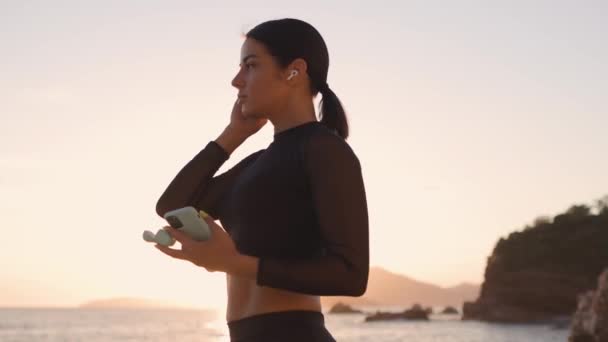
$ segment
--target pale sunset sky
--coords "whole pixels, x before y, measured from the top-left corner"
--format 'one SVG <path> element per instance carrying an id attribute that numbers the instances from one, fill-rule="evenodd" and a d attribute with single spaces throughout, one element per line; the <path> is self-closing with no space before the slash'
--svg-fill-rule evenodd
<path id="1" fill-rule="evenodd" d="M 167 256 L 142 240 L 142 230 L 156 230 L 166 223 L 153 211 L 158 197 L 181 167 L 226 127 L 237 91 L 229 83 L 238 70 L 242 34 L 265 20 L 292 17 L 308 21 L 320 31 L 329 47 L 330 63 L 328 82 L 345 106 L 352 131 L 348 141 L 361 161 L 369 205 L 371 264 L 443 287 L 465 282 L 482 283 L 486 259 L 498 239 L 544 215 L 555 215 L 578 203 L 588 204 L 608 193 L 608 20 L 607 1 L 295 1 L 0 1 L 0 206 L 2 246 L 0 250 L 0 306 L 73 306 L 92 299 L 129 296 L 160 299 L 202 307 L 222 307 L 226 301 L 224 273 L 213 273 Z M 218 174 L 272 141 L 273 128 L 270 123 L 233 153 Z"/>

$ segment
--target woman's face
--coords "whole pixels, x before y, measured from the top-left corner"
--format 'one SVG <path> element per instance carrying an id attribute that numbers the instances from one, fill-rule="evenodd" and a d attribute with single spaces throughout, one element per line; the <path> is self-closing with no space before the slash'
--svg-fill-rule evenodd
<path id="1" fill-rule="evenodd" d="M 285 80 L 286 78 L 285 73 L 278 65 L 262 43 L 248 37 L 242 44 L 239 71 L 232 81 L 232 85 L 237 88 L 241 106 L 241 111 L 245 117 L 262 117 L 269 118 L 283 106 L 289 89 L 286 84 Z"/>

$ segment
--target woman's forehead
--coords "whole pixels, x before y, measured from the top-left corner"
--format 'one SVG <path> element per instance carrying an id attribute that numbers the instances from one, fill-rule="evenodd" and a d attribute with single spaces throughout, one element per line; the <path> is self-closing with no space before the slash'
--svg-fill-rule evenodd
<path id="1" fill-rule="evenodd" d="M 243 43 L 241 49 L 241 62 L 245 62 L 245 59 L 250 57 L 265 58 L 263 57 L 268 54 L 263 44 L 255 40 L 248 37 Z"/>

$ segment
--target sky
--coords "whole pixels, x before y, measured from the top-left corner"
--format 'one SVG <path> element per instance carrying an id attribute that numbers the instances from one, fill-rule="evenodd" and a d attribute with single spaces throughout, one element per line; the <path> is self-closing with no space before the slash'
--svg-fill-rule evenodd
<path id="1" fill-rule="evenodd" d="M 0 1 L 0 232 L 5 244 L 0 249 L 0 306 L 73 306 L 92 299 L 131 296 L 168 300 L 187 305 L 222 308 L 225 303 L 225 276 L 166 256 L 141 239 L 142 230 L 155 230 L 166 224 L 154 211 L 157 199 L 179 169 L 227 126 L 237 91 L 229 83 L 238 70 L 242 34 L 265 20 L 292 17 L 307 21 L 318 29 L 328 45 L 330 57 L 328 83 L 345 106 L 352 132 L 347 141 L 361 161 L 367 196 L 370 224 L 370 264 L 441 286 L 482 282 L 485 263 L 498 239 L 544 215 L 555 216 L 574 204 L 589 204 L 608 193 L 608 104 L 607 1 L 392 1 L 359 2 L 345 1 L 268 2 L 222 1 Z M 217 174 L 272 142 L 273 128 L 270 123 L 236 150 Z"/>

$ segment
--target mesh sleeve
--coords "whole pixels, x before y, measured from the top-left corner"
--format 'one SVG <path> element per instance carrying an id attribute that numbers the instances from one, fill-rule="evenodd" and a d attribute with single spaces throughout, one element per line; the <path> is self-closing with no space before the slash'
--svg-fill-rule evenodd
<path id="1" fill-rule="evenodd" d="M 156 208 L 157 214 L 162 217 L 168 211 L 186 206 L 192 206 L 198 209 L 203 210 L 216 219 L 221 219 L 220 198 L 244 168 L 252 162 L 263 150 L 251 154 L 227 171 L 218 176 L 213 177 L 217 171 L 230 156 L 216 141 L 211 141 L 199 153 L 180 170 L 158 200 Z"/>
<path id="2" fill-rule="evenodd" d="M 369 270 L 369 236 L 367 202 L 360 162 L 348 144 L 341 137 L 332 135 L 312 138 L 303 148 L 306 171 L 308 175 L 325 252 L 322 256 L 306 259 L 260 258 L 256 280 L 258 285 L 273 287 L 313 295 L 330 296 L 334 295 L 361 296 L 366 292 Z"/>

